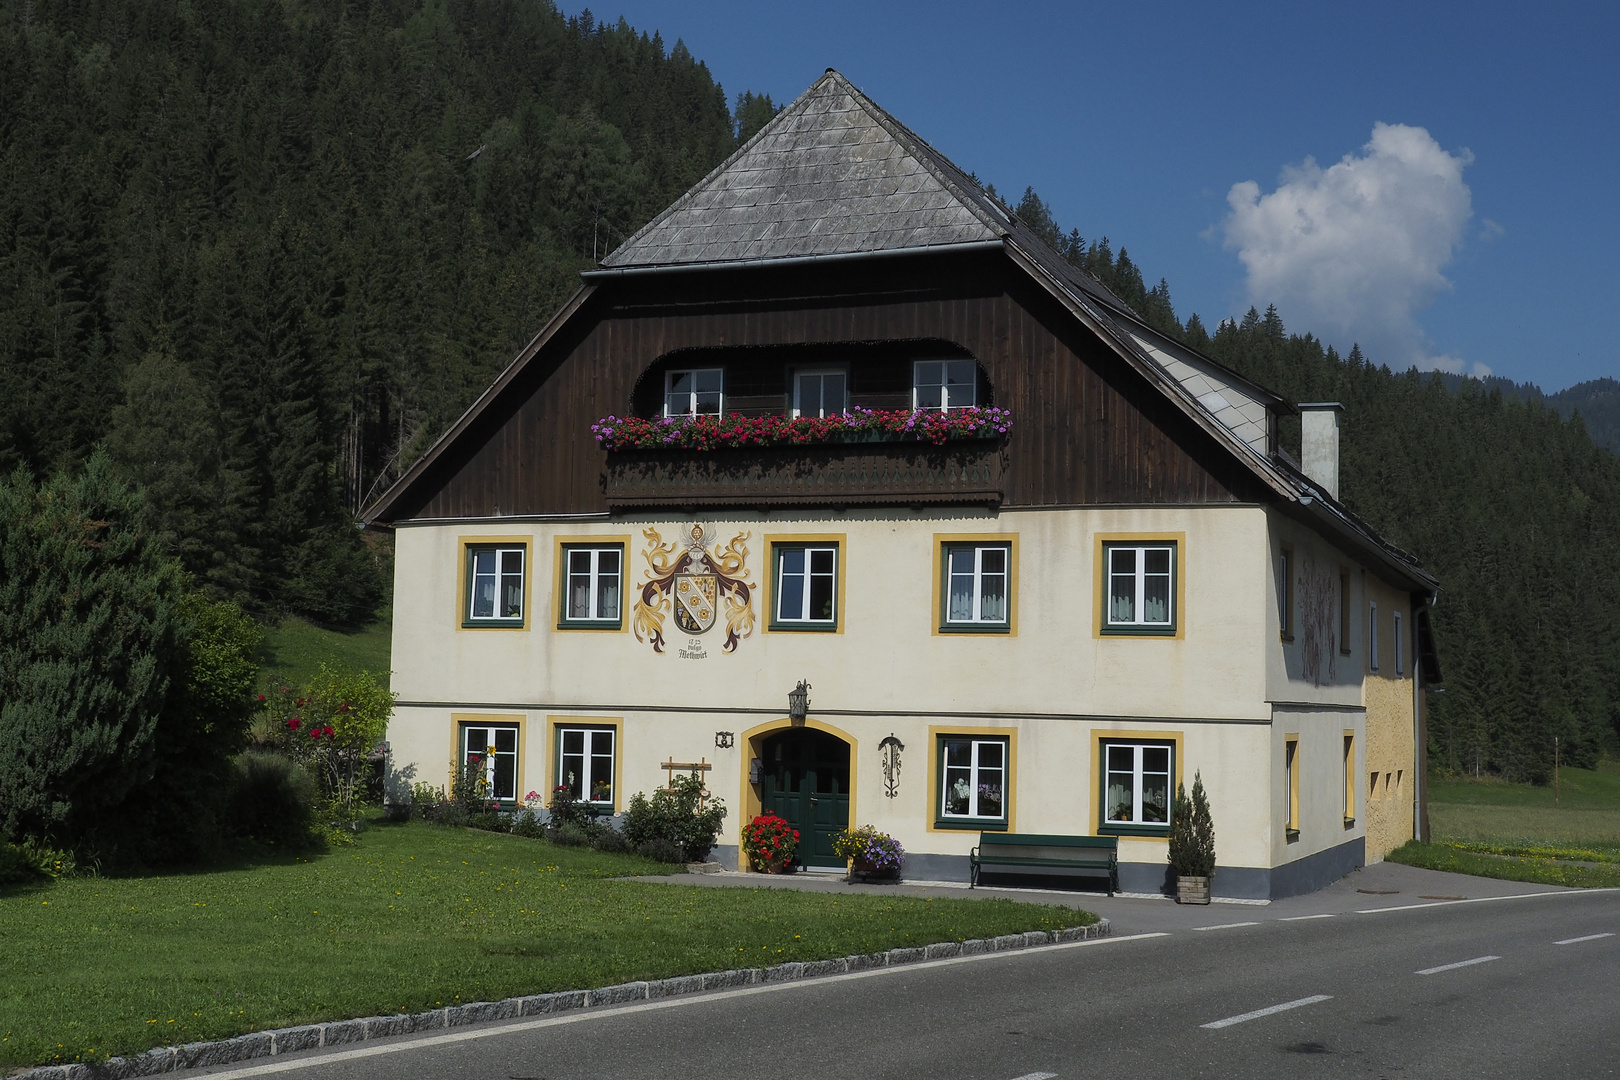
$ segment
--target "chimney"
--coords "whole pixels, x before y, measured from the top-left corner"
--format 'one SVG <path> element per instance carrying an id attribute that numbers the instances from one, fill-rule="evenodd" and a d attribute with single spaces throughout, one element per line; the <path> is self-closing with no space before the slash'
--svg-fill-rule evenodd
<path id="1" fill-rule="evenodd" d="M 1339 466 L 1340 420 L 1344 407 L 1338 402 L 1299 403 L 1301 418 L 1301 456 L 1303 472 L 1335 501 L 1339 499 Z"/>

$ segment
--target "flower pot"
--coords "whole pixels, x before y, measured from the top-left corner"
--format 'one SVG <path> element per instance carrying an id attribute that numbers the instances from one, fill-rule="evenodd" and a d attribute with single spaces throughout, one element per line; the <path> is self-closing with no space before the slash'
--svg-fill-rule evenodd
<path id="1" fill-rule="evenodd" d="M 1206 905 L 1210 903 L 1209 876 L 1189 876 L 1177 875 L 1177 903 Z"/>
<path id="2" fill-rule="evenodd" d="M 899 881 L 899 868 L 894 866 L 878 868 L 857 860 L 851 863 L 848 879 L 851 883 L 893 883 Z"/>

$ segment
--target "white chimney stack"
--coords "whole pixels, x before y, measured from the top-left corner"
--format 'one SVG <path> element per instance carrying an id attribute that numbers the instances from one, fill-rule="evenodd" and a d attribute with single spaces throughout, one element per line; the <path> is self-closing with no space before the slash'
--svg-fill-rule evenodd
<path id="1" fill-rule="evenodd" d="M 1298 407 L 1301 415 L 1301 455 L 1303 472 L 1333 499 L 1339 500 L 1339 467 L 1340 419 L 1345 408 L 1338 402 L 1301 403 Z"/>

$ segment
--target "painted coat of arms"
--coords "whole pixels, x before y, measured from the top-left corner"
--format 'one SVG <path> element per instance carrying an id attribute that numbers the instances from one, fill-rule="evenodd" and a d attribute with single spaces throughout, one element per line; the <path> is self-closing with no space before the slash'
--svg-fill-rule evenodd
<path id="1" fill-rule="evenodd" d="M 656 528 L 643 529 L 648 545 L 643 554 L 648 563 L 647 580 L 641 584 L 633 613 L 633 628 L 638 640 L 649 641 L 656 652 L 665 652 L 664 624 L 667 616 L 672 615 L 676 628 L 689 635 L 702 635 L 717 624 L 723 609 L 726 638 L 721 651 L 733 652 L 741 638 L 751 635 L 755 618 L 752 606 L 753 586 L 744 565 L 751 532 L 739 532 L 724 547 L 707 535 L 701 525 L 694 525 L 684 546 L 678 542 L 665 542 Z"/>

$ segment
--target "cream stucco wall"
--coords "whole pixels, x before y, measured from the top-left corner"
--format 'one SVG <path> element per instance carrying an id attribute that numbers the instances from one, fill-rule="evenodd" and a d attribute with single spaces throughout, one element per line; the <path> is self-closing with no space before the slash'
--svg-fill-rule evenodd
<path id="1" fill-rule="evenodd" d="M 1416 779 L 1413 774 L 1415 746 L 1412 617 L 1409 597 L 1368 574 L 1366 582 L 1368 601 L 1376 603 L 1379 629 L 1379 668 L 1372 672 L 1370 659 L 1363 689 L 1367 718 L 1367 754 L 1359 779 L 1366 820 L 1368 863 L 1381 861 L 1387 853 L 1413 837 Z M 1395 615 L 1399 613 L 1401 628 L 1400 654 L 1396 650 Z"/>
<path id="2" fill-rule="evenodd" d="M 1360 664 L 1339 660 L 1332 680 L 1304 679 L 1295 646 L 1280 640 L 1275 553 L 1283 541 L 1335 568 L 1349 560 L 1261 507 L 1080 508 L 988 513 L 881 511 L 751 514 L 702 519 L 710 551 L 736 541 L 753 594 L 754 629 L 728 654 L 720 627 L 691 639 L 665 620 L 666 648 L 661 654 L 629 628 L 628 603 L 647 576 L 650 528 L 666 542 L 682 542 L 693 521 L 667 517 L 406 524 L 397 531 L 393 682 L 401 702 L 389 732 L 395 768 L 421 782 L 447 782 L 457 716 L 510 717 L 523 725 L 521 789 L 544 791 L 554 779 L 552 723 L 559 716 L 621 725 L 619 799 L 664 783 L 663 760 L 713 762 L 709 788 L 732 809 L 721 843 L 734 843 L 748 799 L 746 731 L 785 723 L 786 693 L 802 678 L 811 683 L 811 723 L 834 728 L 852 740 L 853 819 L 895 834 L 910 852 L 965 855 L 978 833 L 934 830 L 931 729 L 950 727 L 1007 733 L 1016 756 L 1011 805 L 1018 831 L 1095 833 L 1100 795 L 1096 739 L 1123 731 L 1178 741 L 1177 771 L 1188 786 L 1200 771 L 1210 796 L 1222 866 L 1272 867 L 1362 834 L 1361 819 L 1347 832 L 1342 820 L 1341 730 L 1354 729 L 1358 755 L 1365 743 Z M 1175 637 L 1105 637 L 1099 633 L 1098 540 L 1116 535 L 1179 540 L 1179 628 Z M 940 536 L 997 536 L 1016 543 L 1013 634 L 939 634 L 936 554 Z M 768 537 L 839 536 L 842 570 L 840 633 L 786 633 L 767 629 Z M 556 544 L 562 539 L 615 538 L 626 543 L 626 628 L 615 631 L 557 630 Z M 462 628 L 464 543 L 496 538 L 528 546 L 528 614 L 522 629 Z M 1299 842 L 1285 842 L 1280 809 L 1282 737 L 1297 728 L 1312 795 Z M 878 743 L 891 732 L 906 744 L 897 798 L 885 797 Z M 1123 838 L 1121 862 L 1163 863 L 1164 840 Z M 714 745 L 720 730 L 738 734 L 730 751 Z"/>

